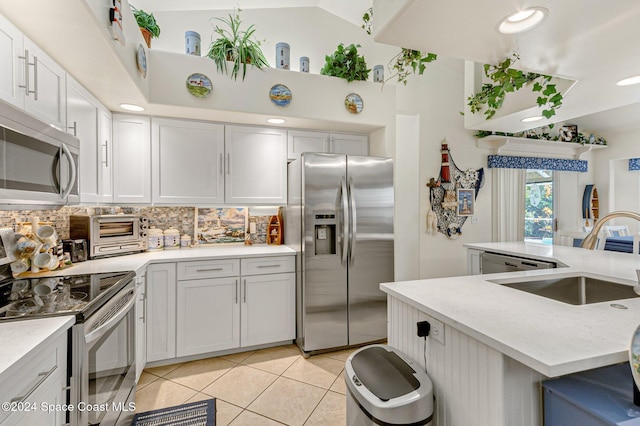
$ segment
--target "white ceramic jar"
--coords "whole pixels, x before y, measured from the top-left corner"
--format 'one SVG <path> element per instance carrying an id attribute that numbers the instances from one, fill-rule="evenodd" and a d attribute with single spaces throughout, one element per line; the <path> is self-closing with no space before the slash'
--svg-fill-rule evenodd
<path id="1" fill-rule="evenodd" d="M 163 250 L 164 246 L 164 241 L 163 230 L 156 228 L 150 228 L 148 231 L 148 246 L 147 250 L 152 251 Z"/>
<path id="2" fill-rule="evenodd" d="M 178 230 L 174 228 L 170 228 L 164 231 L 164 250 L 173 249 L 180 249 L 180 234 Z"/>
<path id="3" fill-rule="evenodd" d="M 282 42 L 276 43 L 276 69 L 290 69 L 290 47 L 288 43 Z"/>
<path id="4" fill-rule="evenodd" d="M 183 248 L 190 248 L 191 246 L 191 236 L 185 234 L 180 237 L 180 247 Z"/>

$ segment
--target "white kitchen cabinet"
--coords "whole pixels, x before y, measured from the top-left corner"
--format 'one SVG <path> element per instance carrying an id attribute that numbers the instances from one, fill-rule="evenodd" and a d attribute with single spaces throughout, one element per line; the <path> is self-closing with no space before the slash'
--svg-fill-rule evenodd
<path id="1" fill-rule="evenodd" d="M 109 203 L 113 201 L 113 149 L 112 126 L 112 113 L 105 107 L 101 107 L 98 113 L 98 124 L 99 128 L 98 132 L 99 152 L 98 176 L 99 188 L 99 192 L 98 201 L 104 203 Z"/>
<path id="2" fill-rule="evenodd" d="M 0 99 L 22 108 L 24 107 L 24 89 L 18 87 L 23 84 L 25 64 L 24 60 L 18 57 L 24 56 L 23 37 L 22 33 L 14 25 L 0 14 Z"/>
<path id="3" fill-rule="evenodd" d="M 112 152 L 113 172 L 113 202 L 122 204 L 137 203 L 151 203 L 151 166 L 150 143 L 150 118 L 142 116 L 113 114 L 113 148 Z"/>
<path id="4" fill-rule="evenodd" d="M 176 263 L 171 263 L 151 264 L 147 269 L 146 277 L 147 311 L 146 319 L 147 327 L 147 362 L 169 359 L 176 357 Z"/>
<path id="5" fill-rule="evenodd" d="M 368 137 L 365 135 L 302 131 L 294 130 L 288 131 L 288 160 L 292 161 L 299 158 L 301 153 L 306 152 L 314 152 L 344 154 L 357 155 L 368 155 Z"/>
<path id="6" fill-rule="evenodd" d="M 287 204 L 287 140 L 286 131 L 278 129 L 227 125 L 225 129 L 225 202 L 231 204 Z"/>
<path id="7" fill-rule="evenodd" d="M 51 339 L 41 348 L 28 354 L 19 360 L 11 367 L 11 371 L 6 371 L 0 396 L 0 400 L 4 402 L 16 402 L 16 410 L 0 410 L 0 425 L 61 425 L 65 423 L 65 411 L 60 409 L 48 411 L 42 409 L 42 404 L 51 405 L 66 404 L 67 358 L 67 332 Z"/>
<path id="8" fill-rule="evenodd" d="M 147 346 L 146 311 L 146 275 L 144 272 L 143 274 L 136 276 L 136 287 L 137 295 L 135 309 L 135 313 L 136 323 L 135 327 L 136 335 L 136 350 L 135 354 L 136 360 L 136 383 L 140 378 L 140 376 L 145 367 L 147 356 L 146 350 Z"/>
<path id="9" fill-rule="evenodd" d="M 177 329 L 176 356 L 181 357 L 240 347 L 240 328 L 239 277 L 229 277 L 227 278 L 213 278 L 179 281 L 177 287 L 176 323 Z"/>
<path id="10" fill-rule="evenodd" d="M 33 91 L 35 93 L 28 93 L 25 99 L 25 109 L 41 118 L 46 122 L 64 130 L 66 125 L 66 71 L 53 60 L 28 38 L 24 36 L 24 48 L 29 64 L 29 76 L 27 80 L 27 92 Z"/>
<path id="11" fill-rule="evenodd" d="M 111 161 L 110 157 L 111 139 L 111 113 L 94 97 L 82 86 L 70 76 L 67 76 L 67 131 L 77 137 L 80 141 L 80 165 L 79 169 L 80 203 L 112 202 L 111 179 Z"/>
<path id="12" fill-rule="evenodd" d="M 242 277 L 241 333 L 240 340 L 242 347 L 246 347 L 268 343 L 295 339 L 295 273 L 283 273 Z"/>
<path id="13" fill-rule="evenodd" d="M 152 186 L 153 190 L 152 199 L 153 203 L 190 205 L 197 204 L 217 204 L 224 203 L 224 126 L 212 123 L 159 118 L 152 118 Z"/>
<path id="14" fill-rule="evenodd" d="M 481 258 L 483 251 L 469 248 L 467 251 L 467 275 L 477 275 L 482 273 L 481 268 Z"/>
<path id="15" fill-rule="evenodd" d="M 66 71 L 54 61 L 4 17 L 0 15 L 0 98 L 37 116 L 44 121 L 64 131 L 66 124 Z"/>

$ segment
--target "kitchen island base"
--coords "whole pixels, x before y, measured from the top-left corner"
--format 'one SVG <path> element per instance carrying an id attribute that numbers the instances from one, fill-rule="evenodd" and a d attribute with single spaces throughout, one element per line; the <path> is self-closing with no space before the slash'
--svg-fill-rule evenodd
<path id="1" fill-rule="evenodd" d="M 389 295 L 388 300 L 389 334 L 388 344 L 407 354 L 424 367 L 426 358 L 426 370 L 434 385 L 435 402 L 434 425 L 443 426 L 473 425 L 480 426 L 539 426 L 543 425 L 542 400 L 542 382 L 546 377 L 515 360 L 448 325 L 440 331 L 444 345 L 433 338 L 419 338 L 416 334 L 416 323 L 423 320 L 432 321 L 432 317 L 397 298 Z"/>

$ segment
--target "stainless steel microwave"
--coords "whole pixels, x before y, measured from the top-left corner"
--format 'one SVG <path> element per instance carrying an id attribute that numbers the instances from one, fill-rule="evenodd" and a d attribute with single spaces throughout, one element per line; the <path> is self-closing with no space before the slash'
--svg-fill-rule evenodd
<path id="1" fill-rule="evenodd" d="M 0 101 L 0 208 L 13 209 L 20 207 L 29 208 L 47 208 L 69 204 L 77 204 L 79 200 L 78 175 L 78 161 L 80 150 L 80 140 L 39 120 L 31 115 L 3 101 Z"/>
<path id="2" fill-rule="evenodd" d="M 70 239 L 87 239 L 89 258 L 95 258 L 126 254 L 147 250 L 147 240 L 148 218 L 138 214 L 111 214 L 107 215 L 70 215 Z"/>

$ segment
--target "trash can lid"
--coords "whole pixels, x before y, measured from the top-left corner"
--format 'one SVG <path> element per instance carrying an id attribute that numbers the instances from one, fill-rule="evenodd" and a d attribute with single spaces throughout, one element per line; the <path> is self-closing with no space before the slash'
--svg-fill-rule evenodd
<path id="1" fill-rule="evenodd" d="M 420 387 L 420 382 L 415 376 L 415 371 L 400 357 L 395 352 L 386 350 L 383 346 L 375 346 L 362 350 L 354 355 L 351 361 L 352 368 L 360 381 L 369 391 L 383 401 L 385 401 L 405 395 L 416 390 Z"/>

